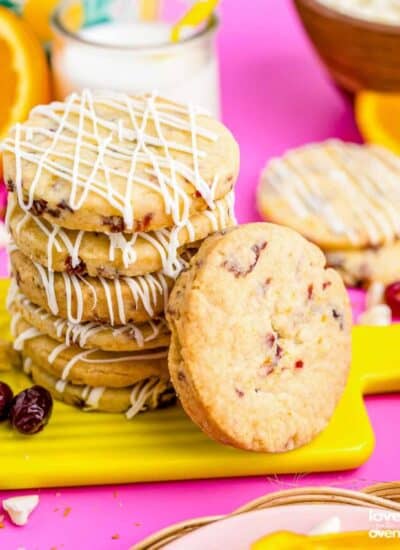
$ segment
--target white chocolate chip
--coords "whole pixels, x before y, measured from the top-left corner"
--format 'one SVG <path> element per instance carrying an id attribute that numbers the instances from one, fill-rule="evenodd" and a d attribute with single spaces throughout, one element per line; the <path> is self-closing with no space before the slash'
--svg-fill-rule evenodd
<path id="1" fill-rule="evenodd" d="M 373 282 L 369 287 L 366 296 L 366 306 L 367 310 L 377 305 L 384 303 L 384 295 L 385 287 L 383 283 L 379 282 Z"/>
<path id="2" fill-rule="evenodd" d="M 24 495 L 26 496 L 13 497 L 2 501 L 2 505 L 4 510 L 8 513 L 12 522 L 16 525 L 21 526 L 26 524 L 31 513 L 35 509 L 39 502 L 39 495 Z"/>
<path id="3" fill-rule="evenodd" d="M 332 517 L 319 523 L 310 530 L 308 532 L 309 535 L 319 535 L 339 533 L 341 532 L 341 520 L 337 515 Z"/>
<path id="4" fill-rule="evenodd" d="M 390 307 L 385 304 L 378 304 L 368 309 L 358 317 L 358 325 L 379 326 L 383 326 L 390 325 L 392 320 L 392 315 Z"/>

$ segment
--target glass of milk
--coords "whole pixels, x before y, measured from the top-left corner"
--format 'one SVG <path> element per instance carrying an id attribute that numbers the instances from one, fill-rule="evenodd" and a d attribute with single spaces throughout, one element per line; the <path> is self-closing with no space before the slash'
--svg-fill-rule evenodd
<path id="1" fill-rule="evenodd" d="M 72 92 L 87 88 L 104 90 L 109 89 L 130 93 L 155 91 L 178 101 L 190 101 L 202 107 L 215 116 L 219 116 L 219 78 L 215 42 L 215 32 L 218 26 L 218 21 L 215 15 L 202 27 L 184 33 L 178 43 L 171 43 L 170 36 L 172 26 L 188 8 L 188 2 L 174 0 L 64 0 L 58 7 L 52 16 L 53 41 L 51 59 L 54 78 L 54 89 L 57 99 L 63 99 Z"/>

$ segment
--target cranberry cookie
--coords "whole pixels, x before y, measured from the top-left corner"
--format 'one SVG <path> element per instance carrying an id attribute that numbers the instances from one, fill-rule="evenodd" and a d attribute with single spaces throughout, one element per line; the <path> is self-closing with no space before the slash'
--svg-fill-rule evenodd
<path id="1" fill-rule="evenodd" d="M 59 380 L 43 369 L 32 363 L 29 367 L 29 372 L 35 384 L 39 384 L 49 390 L 56 399 L 77 407 L 85 411 L 99 411 L 113 413 L 125 413 L 127 418 L 131 419 L 139 413 L 165 407 L 173 403 L 177 397 L 169 381 L 153 377 L 142 380 L 131 386 L 120 388 L 95 387 L 73 384 L 69 382 L 61 385 Z"/>
<path id="2" fill-rule="evenodd" d="M 164 316 L 141 324 L 128 323 L 121 326 L 112 326 L 106 323 L 95 322 L 77 323 L 52 315 L 42 308 L 33 304 L 19 291 L 9 298 L 8 309 L 12 315 L 19 315 L 28 323 L 42 333 L 46 334 L 61 343 L 65 342 L 68 345 L 76 344 L 83 349 L 91 349 L 96 348 L 105 351 L 135 351 L 167 347 L 170 341 L 170 333 Z"/>
<path id="3" fill-rule="evenodd" d="M 169 379 L 167 364 L 167 349 L 145 350 L 141 352 L 107 352 L 95 349 L 84 350 L 76 345 L 67 346 L 42 333 L 19 316 L 13 318 L 11 328 L 14 338 L 14 349 L 21 352 L 23 357 L 27 357 L 50 373 L 62 380 L 81 385 L 115 387 L 113 388 L 125 387 L 153 376 L 164 379 Z"/>
<path id="4" fill-rule="evenodd" d="M 290 229 L 266 223 L 257 223 L 243 226 L 212 236 L 203 243 L 188 269 L 179 276 L 171 295 L 167 312 L 172 338 L 169 355 L 169 367 L 172 381 L 183 406 L 192 419 L 212 438 L 239 448 L 257 451 L 282 452 L 304 445 L 324 429 L 331 417 L 345 387 L 350 365 L 351 332 L 351 312 L 348 297 L 340 276 L 332 269 L 326 268 L 324 255 L 318 248 Z"/>
<path id="5" fill-rule="evenodd" d="M 322 143 L 308 145 L 288 152 L 280 158 L 271 160 L 263 172 L 258 191 L 258 204 L 260 212 L 265 219 L 293 228 L 325 250 L 344 250 L 378 246 L 387 243 L 391 243 L 400 236 L 400 159 L 393 153 L 379 146 L 345 143 L 334 139 Z"/>
<path id="6" fill-rule="evenodd" d="M 354 287 L 367 287 L 374 282 L 380 282 L 387 285 L 400 280 L 400 241 L 398 239 L 392 243 L 378 247 L 356 250 L 346 250 L 330 251 L 326 252 L 327 263 L 341 274 L 346 285 Z"/>
<path id="7" fill-rule="evenodd" d="M 214 206 L 214 201 L 223 198 L 232 189 L 237 177 L 239 166 L 239 152 L 237 143 L 223 124 L 204 114 L 194 106 L 177 104 L 153 95 L 131 96 L 115 92 L 92 92 L 85 90 L 81 95 L 73 94 L 64 101 L 35 107 L 26 122 L 16 125 L 3 143 L 4 178 L 10 191 L 15 193 L 20 207 L 34 215 L 69 229 L 113 233 L 150 231 L 181 224 L 194 214 Z"/>
<path id="8" fill-rule="evenodd" d="M 146 322 L 163 313 L 164 309 L 173 280 L 166 277 L 160 272 L 139 277 L 133 278 L 124 277 L 115 279 L 84 277 L 80 275 L 72 275 L 50 271 L 39 264 L 32 261 L 17 249 L 12 249 L 10 256 L 13 274 L 20 290 L 31 302 L 43 308 L 50 313 L 76 323 L 91 321 L 103 322 L 112 325 L 124 325 L 129 322 L 138 323 Z"/>
<path id="9" fill-rule="evenodd" d="M 96 277 L 114 278 L 121 276 L 138 276 L 162 270 L 165 275 L 173 277 L 177 275 L 182 267 L 181 254 L 195 242 L 203 239 L 213 232 L 235 225 L 233 210 L 233 196 L 231 192 L 227 197 L 216 202 L 215 209 L 196 214 L 183 225 L 151 232 L 140 232 L 135 234 L 113 233 L 108 234 L 64 229 L 21 210 L 14 195 L 10 194 L 7 212 L 7 222 L 12 237 L 17 247 L 32 260 L 54 271 Z"/>

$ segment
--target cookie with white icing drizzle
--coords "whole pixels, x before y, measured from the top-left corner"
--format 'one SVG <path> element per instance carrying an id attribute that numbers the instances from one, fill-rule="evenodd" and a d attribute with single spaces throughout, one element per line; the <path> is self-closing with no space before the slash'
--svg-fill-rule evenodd
<path id="1" fill-rule="evenodd" d="M 79 231 L 64 229 L 21 210 L 14 195 L 10 193 L 7 214 L 8 226 L 16 246 L 32 260 L 50 269 L 71 274 L 97 276 L 112 278 L 120 276 L 137 276 L 162 270 L 165 275 L 175 277 L 182 268 L 180 253 L 187 244 L 203 239 L 213 232 L 234 225 L 235 221 L 233 210 L 233 196 L 231 192 L 226 198 L 216 201 L 214 210 L 206 210 L 193 216 L 185 224 L 152 232 L 142 232 L 131 235 L 120 233 L 110 234 Z"/>
<path id="2" fill-rule="evenodd" d="M 167 349 L 144 350 L 137 352 L 109 352 L 93 349 L 84 350 L 75 345 L 68 346 L 64 343 L 61 343 L 42 333 L 19 316 L 14 316 L 11 327 L 14 338 L 14 349 L 21 352 L 22 356 L 30 358 L 34 362 L 63 381 L 92 386 L 125 387 L 152 376 L 167 380 L 169 379 L 167 364 Z"/>
<path id="3" fill-rule="evenodd" d="M 33 304 L 22 294 L 18 292 L 11 300 L 8 307 L 11 314 L 20 315 L 23 319 L 41 332 L 60 342 L 69 345 L 75 344 L 84 349 L 97 348 L 106 351 L 134 351 L 164 347 L 168 346 L 170 341 L 170 333 L 164 317 L 152 320 L 142 324 L 129 323 L 125 325 L 113 327 L 109 324 L 96 322 L 78 323 L 73 323 L 63 318 L 54 316 L 42 308 Z"/>
<path id="4" fill-rule="evenodd" d="M 56 378 L 43 369 L 32 363 L 31 368 L 31 376 L 34 382 L 41 385 L 50 391 L 53 395 L 57 399 L 86 411 L 100 411 L 112 413 L 124 413 L 128 419 L 134 418 L 137 414 L 159 408 L 163 408 L 175 402 L 176 396 L 171 384 L 167 381 L 158 379 L 153 377 L 136 383 L 135 385 L 123 388 L 92 387 L 73 384 L 68 381 L 62 388 Z"/>
<path id="5" fill-rule="evenodd" d="M 204 432 L 218 441 L 243 449 L 266 452 L 283 452 L 306 444 L 326 427 L 343 392 L 349 371 L 351 350 L 351 310 L 346 290 L 338 273 L 325 266 L 325 258 L 320 250 L 291 229 L 272 224 L 256 223 L 237 227 L 205 240 L 188 269 L 180 275 L 172 291 L 167 311 L 167 318 L 172 334 L 169 356 L 169 368 L 173 384 L 185 410 Z"/>
<path id="6" fill-rule="evenodd" d="M 127 323 L 143 323 L 157 317 L 163 312 L 173 280 L 166 277 L 160 272 L 133 278 L 125 277 L 113 279 L 86 277 L 50 271 L 38 263 L 34 263 L 15 247 L 11 251 L 10 256 L 13 274 L 22 293 L 33 303 L 43 308 L 50 313 L 73 322 L 85 322 L 90 321 L 103 322 L 113 325 L 123 325 Z"/>
<path id="7" fill-rule="evenodd" d="M 14 192 L 22 209 L 69 229 L 103 232 L 124 232 L 150 231 L 184 223 L 197 212 L 214 207 L 215 201 L 227 195 L 236 181 L 239 165 L 238 145 L 229 131 L 221 123 L 202 113 L 195 106 L 176 104 L 153 94 L 133 97 L 114 92 L 92 92 L 85 90 L 81 95 L 73 94 L 64 101 L 35 107 L 25 123 L 16 125 L 3 143 L 4 175 L 9 190 Z"/>
<path id="8" fill-rule="evenodd" d="M 398 240 L 392 243 L 378 247 L 358 250 L 344 250 L 330 251 L 326 252 L 326 256 L 328 264 L 340 273 L 346 285 L 354 287 L 367 287 L 374 282 L 379 282 L 387 285 L 400 280 L 400 241 Z"/>
<path id="9" fill-rule="evenodd" d="M 391 243 L 400 236 L 400 159 L 393 153 L 379 146 L 347 143 L 336 140 L 329 140 L 323 143 L 307 145 L 288 152 L 281 157 L 269 161 L 262 174 L 258 192 L 258 206 L 263 217 L 270 221 L 291 227 L 326 250 L 340 249 L 344 250 L 378 246 L 387 243 Z"/>
<path id="10" fill-rule="evenodd" d="M 43 369 L 32 363 L 29 369 L 30 374 L 34 382 L 48 389 L 53 395 L 57 399 L 86 411 L 100 411 L 112 413 L 124 413 L 128 419 L 134 418 L 137 414 L 159 408 L 163 408 L 175 402 L 176 395 L 169 381 L 153 377 L 138 382 L 132 386 L 121 388 L 93 387 L 73 384 L 69 382 L 61 385 L 59 380 Z"/>

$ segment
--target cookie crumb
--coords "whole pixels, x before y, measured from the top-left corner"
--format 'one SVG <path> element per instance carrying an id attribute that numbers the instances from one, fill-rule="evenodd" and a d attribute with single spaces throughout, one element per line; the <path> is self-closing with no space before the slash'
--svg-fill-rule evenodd
<path id="1" fill-rule="evenodd" d="M 113 539 L 111 540 L 117 540 L 121 537 L 120 536 L 117 532 L 116 534 L 113 534 L 111 538 Z"/>
<path id="2" fill-rule="evenodd" d="M 235 388 L 235 391 L 237 395 L 241 398 L 244 396 L 244 392 L 241 390 L 237 388 Z"/>
<path id="3" fill-rule="evenodd" d="M 64 509 L 63 516 L 64 517 L 68 517 L 68 515 L 69 515 L 71 511 L 71 507 L 67 507 Z"/>

